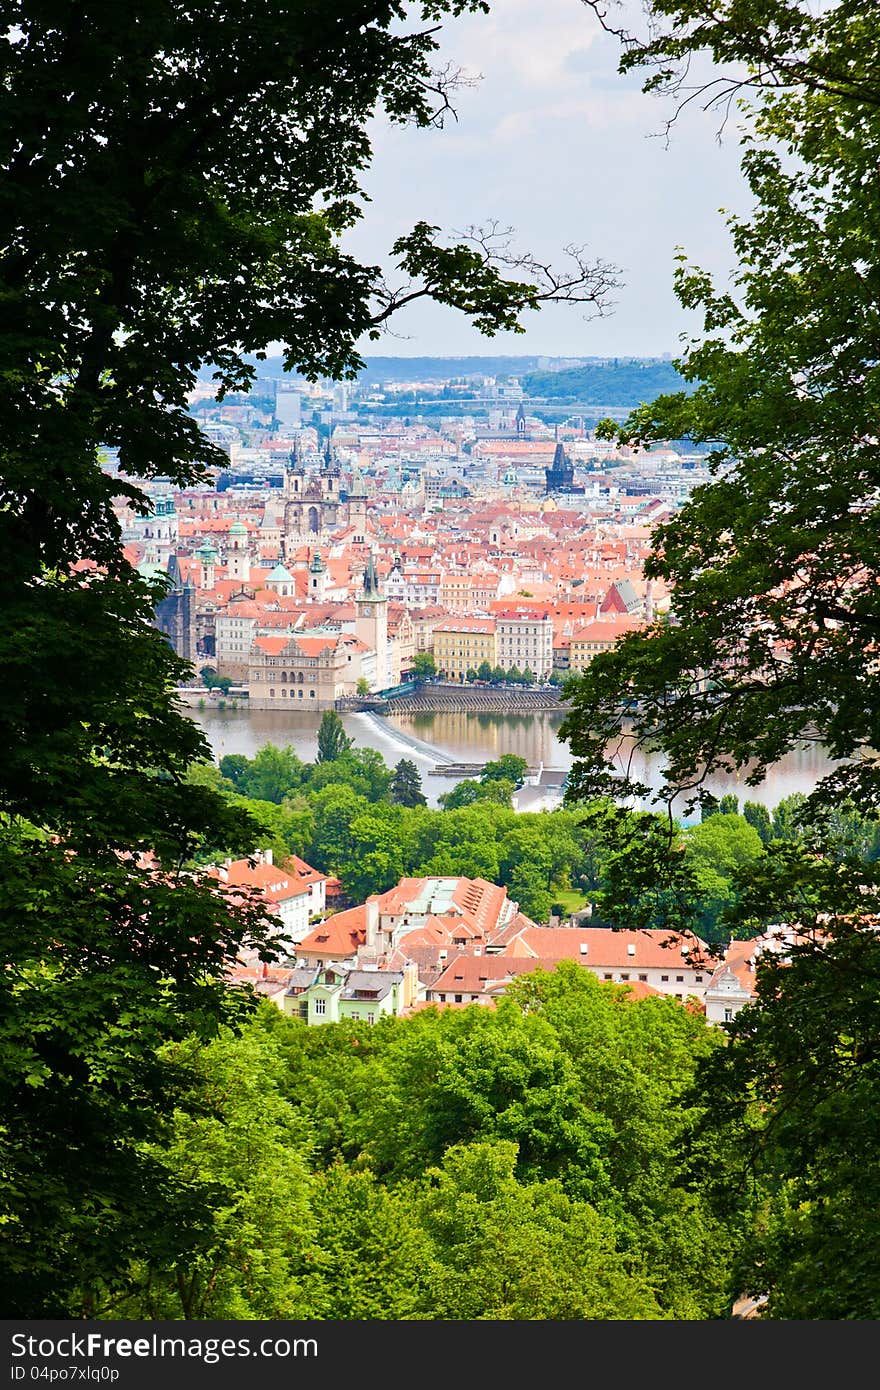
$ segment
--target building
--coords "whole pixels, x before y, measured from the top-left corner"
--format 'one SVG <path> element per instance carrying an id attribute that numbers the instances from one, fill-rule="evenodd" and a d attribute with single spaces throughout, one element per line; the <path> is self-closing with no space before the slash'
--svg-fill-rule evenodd
<path id="1" fill-rule="evenodd" d="M 309 932 L 315 911 L 323 911 L 323 893 L 318 887 L 319 881 L 326 885 L 326 877 L 295 856 L 281 865 L 274 864 L 272 852 L 266 849 L 251 857 L 237 860 L 228 859 L 212 872 L 219 881 L 228 887 L 238 887 L 258 893 L 266 903 L 269 911 L 279 922 L 279 943 L 291 953 Z"/>
<path id="2" fill-rule="evenodd" d="M 387 599 L 381 588 L 376 570 L 374 558 L 371 554 L 364 576 L 363 586 L 355 601 L 356 613 L 355 631 L 364 646 L 375 653 L 374 675 L 370 685 L 372 690 L 386 690 L 390 683 L 391 665 L 389 661 Z"/>
<path id="3" fill-rule="evenodd" d="M 283 548 L 286 556 L 292 554 L 304 539 L 314 539 L 323 536 L 341 526 L 346 520 L 346 508 L 341 497 L 341 476 L 339 468 L 332 460 L 328 446 L 322 469 L 316 474 L 307 472 L 296 448 L 290 456 L 290 463 L 284 473 L 283 496 Z"/>
<path id="4" fill-rule="evenodd" d="M 346 1019 L 372 1025 L 383 1015 L 400 1015 L 416 1001 L 418 987 L 416 968 L 411 965 L 399 970 L 379 970 L 341 969 L 328 965 L 317 969 L 310 983 L 302 987 L 298 970 L 281 1005 L 286 1014 L 304 1019 L 310 1025 L 340 1021 Z"/>
<path id="5" fill-rule="evenodd" d="M 477 670 L 484 661 L 493 668 L 498 664 L 496 645 L 496 621 L 492 618 L 457 617 L 438 624 L 434 629 L 434 660 L 439 674 L 454 680 L 465 680 L 468 670 Z"/>
<path id="6" fill-rule="evenodd" d="M 571 635 L 570 643 L 569 670 L 577 673 L 583 671 L 598 653 L 612 649 L 620 638 L 642 626 L 641 620 L 620 613 L 579 626 Z"/>
<path id="7" fill-rule="evenodd" d="M 516 667 L 521 673 L 529 669 L 538 681 L 546 681 L 553 671 L 554 619 L 549 611 L 532 612 L 506 608 L 496 613 L 496 630 L 497 664 L 506 671 Z"/>
<path id="8" fill-rule="evenodd" d="M 292 701 L 300 708 L 323 709 L 334 708 L 338 699 L 354 693 L 360 676 L 363 646 L 355 636 L 340 634 L 260 636 L 253 639 L 248 666 L 249 708 L 262 709 L 290 708 Z"/>
<path id="9" fill-rule="evenodd" d="M 547 927 L 531 925 L 514 934 L 505 942 L 490 943 L 489 949 L 508 957 L 542 959 L 576 959 L 603 981 L 646 984 L 662 994 L 683 1001 L 692 996 L 701 1004 L 716 964 L 706 943 L 689 932 L 675 938 L 664 929 L 612 930 L 607 928 Z"/>
<path id="10" fill-rule="evenodd" d="M 371 895 L 364 904 L 333 914 L 314 928 L 297 946 L 297 962 L 304 966 L 334 965 L 340 969 L 362 968 L 392 961 L 395 967 L 414 960 L 431 980 L 445 967 L 445 961 L 460 952 L 482 950 L 501 933 L 534 925 L 519 913 L 517 903 L 509 899 L 505 888 L 481 879 L 424 877 L 401 879 L 395 887 L 382 894 Z"/>
<path id="11" fill-rule="evenodd" d="M 576 498 L 585 494 L 585 485 L 574 481 L 573 464 L 560 440 L 556 445 L 553 460 L 550 466 L 545 469 L 545 491 L 547 496 L 560 495 Z"/>
<path id="12" fill-rule="evenodd" d="M 177 655 L 186 661 L 195 664 L 197 657 L 196 590 L 191 578 L 183 579 L 176 554 L 172 554 L 168 562 L 167 577 L 170 582 L 165 595 L 156 604 L 154 612 L 154 624 L 167 638 Z"/>

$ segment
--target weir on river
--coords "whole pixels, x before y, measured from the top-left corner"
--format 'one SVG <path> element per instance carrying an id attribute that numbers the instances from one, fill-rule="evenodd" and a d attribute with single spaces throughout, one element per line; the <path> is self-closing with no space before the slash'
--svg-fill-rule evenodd
<path id="1" fill-rule="evenodd" d="M 448 709 L 407 714 L 342 713 L 343 725 L 356 746 L 375 748 L 392 767 L 404 756 L 417 764 L 428 805 L 438 805 L 438 798 L 454 785 L 455 776 L 443 775 L 450 764 L 482 765 L 509 752 L 524 757 L 530 767 L 568 771 L 573 760 L 569 747 L 557 737 L 565 709 L 537 711 L 479 712 Z M 313 762 L 317 755 L 317 732 L 321 715 L 315 711 L 261 711 L 225 706 L 190 710 L 191 717 L 205 732 L 216 761 L 229 752 L 251 757 L 264 745 L 290 746 L 304 762 Z M 749 799 L 775 808 L 779 801 L 795 792 L 808 793 L 832 767 L 821 746 L 807 742 L 782 758 L 759 787 L 747 786 L 744 774 L 719 774 L 708 779 L 706 789 L 718 797 L 732 791 L 742 802 Z M 658 788 L 663 777 L 660 757 L 638 752 L 632 770 L 637 779 Z M 625 737 L 618 752 L 621 768 L 630 755 Z"/>

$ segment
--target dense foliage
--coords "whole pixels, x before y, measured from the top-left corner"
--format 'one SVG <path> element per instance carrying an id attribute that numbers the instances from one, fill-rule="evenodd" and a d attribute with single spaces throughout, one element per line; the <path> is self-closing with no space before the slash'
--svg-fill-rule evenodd
<path id="1" fill-rule="evenodd" d="M 716 1184 L 716 1201 L 752 1232 L 742 1264 L 742 1285 L 762 1298 L 766 1317 L 872 1319 L 878 1310 L 876 1091 L 878 940 L 877 812 L 880 805 L 880 666 L 877 661 L 880 351 L 880 105 L 877 82 L 880 12 L 874 0 L 648 0 L 645 35 L 627 33 L 603 0 L 585 2 L 623 42 L 620 68 L 646 70 L 646 87 L 673 96 L 670 130 L 692 100 L 714 108 L 729 134 L 741 113 L 742 166 L 754 201 L 750 216 L 728 219 L 738 268 L 726 288 L 681 259 L 675 283 L 683 307 L 702 313 L 704 331 L 687 342 L 677 368 L 694 390 L 662 395 L 603 433 L 638 446 L 681 435 L 711 446 L 714 477 L 656 532 L 646 574 L 664 579 L 674 595 L 671 621 L 625 638 L 573 684 L 564 733 L 577 760 L 569 785 L 572 801 L 591 798 L 609 784 L 604 750 L 627 710 L 638 742 L 663 755 L 667 797 L 706 801 L 703 782 L 712 771 L 739 769 L 747 785 L 759 786 L 770 766 L 805 739 L 821 741 L 835 765 L 774 836 L 767 813 L 747 804 L 745 818 L 766 849 L 738 835 L 738 901 L 727 911 L 740 930 L 781 922 L 801 933 L 790 959 L 762 961 L 760 1004 L 737 1017 L 730 1045 L 702 1072 L 697 1093 L 707 1107 L 709 1145 L 723 1135 L 723 1183 Z M 639 866 L 670 897 L 686 884 L 673 827 Z M 701 840 L 715 858 L 713 825 L 730 817 L 716 805 Z M 704 85 L 695 76 L 707 54 L 715 64 Z"/>
<path id="2" fill-rule="evenodd" d="M 46 1317 L 67 1306 L 85 1271 L 100 1267 L 107 1282 L 151 1236 L 149 1213 L 161 1206 L 146 1140 L 162 1141 L 180 1080 L 174 1056 L 160 1048 L 192 1032 L 208 1036 L 242 1008 L 218 983 L 244 940 L 262 946 L 266 924 L 181 869 L 211 843 L 247 848 L 254 826 L 211 787 L 186 780 L 187 768 L 207 747 L 170 692 L 192 673 L 151 623 L 164 584 L 144 582 L 124 556 L 117 502 L 148 515 L 152 480 L 183 486 L 204 480 L 227 456 L 207 441 L 187 404 L 199 372 L 207 366 L 220 394 L 248 388 L 267 342 L 283 341 L 285 365 L 311 377 L 356 375 L 358 338 L 377 333 L 404 298 L 430 297 L 466 313 L 483 333 L 517 328 L 520 312 L 560 298 L 600 307 L 610 274 L 573 249 L 570 269 L 558 274 L 478 233 L 449 247 L 422 221 L 391 248 L 407 295 L 341 249 L 341 238 L 362 213 L 359 179 L 370 158 L 369 124 L 377 113 L 422 126 L 441 124 L 455 80 L 431 69 L 443 18 L 484 8 L 480 0 L 425 0 L 405 9 L 393 0 L 229 0 L 220 11 L 205 0 L 5 0 L 0 27 L 0 590 L 3 697 L 0 707 L 0 946 L 5 964 L 0 1003 L 0 1222 L 4 1222 L 0 1292 L 7 1313 Z M 205 1199 L 194 1187 L 181 1209 L 181 1231 Z M 120 469 L 102 466 L 103 448 L 115 449 Z"/>
<path id="3" fill-rule="evenodd" d="M 589 405 L 634 408 L 645 402 L 653 401 L 659 394 L 689 389 L 672 362 L 610 359 L 603 362 L 553 371 L 530 372 L 523 379 L 522 383 L 527 396 Z"/>
<path id="4" fill-rule="evenodd" d="M 463 778 L 439 797 L 438 809 L 426 805 L 415 764 L 405 758 L 392 771 L 375 749 L 349 748 L 331 760 L 307 765 L 290 749 L 267 744 L 251 758 L 225 754 L 217 768 L 203 763 L 190 769 L 190 778 L 222 790 L 261 827 L 251 848 L 270 847 L 278 863 L 293 852 L 323 872 L 338 876 L 353 902 L 390 888 L 404 875 L 466 875 L 500 883 L 531 919 L 546 923 L 562 895 L 589 909 L 594 925 L 691 929 L 712 945 L 752 930 L 737 917 L 743 872 L 762 863 L 766 849 L 777 841 L 806 846 L 811 833 L 799 819 L 807 799 L 800 793 L 784 799 L 771 811 L 760 803 L 746 802 L 740 815 L 738 799 L 731 795 L 704 806 L 702 821 L 674 827 L 681 852 L 675 882 L 657 875 L 657 858 L 668 850 L 668 821 L 649 811 L 633 817 L 608 800 L 539 812 L 515 812 L 511 801 L 527 770 L 526 759 L 508 753 L 486 764 L 479 778 Z M 880 855 L 880 822 L 845 803 L 835 809 L 825 850 L 839 860 L 849 855 L 873 863 Z"/>
<path id="5" fill-rule="evenodd" d="M 318 1319 L 689 1319 L 724 1316 L 734 1294 L 728 1283 L 736 1240 L 685 1178 L 676 1144 L 692 1118 L 682 1099 L 698 1063 L 719 1047 L 720 1035 L 672 1000 L 636 1001 L 572 963 L 518 982 L 497 1009 L 427 1010 L 409 1018 L 309 1027 L 266 1004 L 243 1038 L 224 1037 L 206 1048 L 180 1044 L 173 1050 L 192 1067 L 191 1091 L 177 1105 L 173 1139 L 152 1155 L 172 1185 L 211 1182 L 215 1193 L 201 1238 L 176 1255 L 164 1249 L 133 1263 L 123 1300 L 97 1297 L 98 1315 L 142 1317 L 270 1317 Z"/>

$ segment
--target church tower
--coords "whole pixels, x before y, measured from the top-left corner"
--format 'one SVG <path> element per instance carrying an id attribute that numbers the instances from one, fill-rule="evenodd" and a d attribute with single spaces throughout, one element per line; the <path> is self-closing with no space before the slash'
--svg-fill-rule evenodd
<path id="1" fill-rule="evenodd" d="M 319 550 L 314 550 L 309 570 L 309 597 L 311 601 L 322 602 L 325 596 L 327 575 L 325 566 Z"/>
<path id="2" fill-rule="evenodd" d="M 250 560 L 247 529 L 242 522 L 236 520 L 230 528 L 229 533 L 229 546 L 226 557 L 228 577 L 246 583 L 250 580 Z"/>
<path id="3" fill-rule="evenodd" d="M 546 493 L 570 491 L 573 483 L 573 466 L 567 454 L 561 441 L 557 441 L 553 461 L 551 467 L 545 469 Z"/>
<path id="4" fill-rule="evenodd" d="M 367 494 L 363 478 L 356 467 L 353 472 L 352 482 L 348 497 L 348 522 L 355 532 L 353 539 L 354 544 L 364 544 L 366 540 Z"/>
<path id="5" fill-rule="evenodd" d="M 356 599 L 356 636 L 375 652 L 375 678 L 374 689 L 379 690 L 387 688 L 389 679 L 387 624 L 387 598 L 380 586 L 373 555 L 371 553 L 365 573 L 362 590 Z"/>
<path id="6" fill-rule="evenodd" d="M 195 553 L 197 559 L 199 563 L 199 587 L 204 590 L 210 590 L 214 587 L 215 569 L 219 559 L 218 553 L 211 540 L 207 538 Z"/>

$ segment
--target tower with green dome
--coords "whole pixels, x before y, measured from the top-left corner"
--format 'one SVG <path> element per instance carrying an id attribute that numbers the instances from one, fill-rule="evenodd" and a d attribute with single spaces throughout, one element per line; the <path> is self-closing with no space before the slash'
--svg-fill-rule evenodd
<path id="1" fill-rule="evenodd" d="M 228 577 L 246 583 L 250 578 L 250 559 L 248 529 L 239 519 L 232 524 L 229 530 L 226 560 Z"/>
<path id="2" fill-rule="evenodd" d="M 320 550 L 316 549 L 312 556 L 309 568 L 309 598 L 316 602 L 323 602 L 325 595 L 327 574 L 325 565 L 321 555 Z"/>

